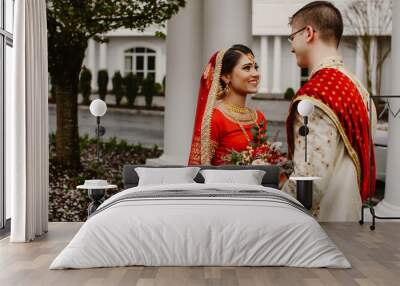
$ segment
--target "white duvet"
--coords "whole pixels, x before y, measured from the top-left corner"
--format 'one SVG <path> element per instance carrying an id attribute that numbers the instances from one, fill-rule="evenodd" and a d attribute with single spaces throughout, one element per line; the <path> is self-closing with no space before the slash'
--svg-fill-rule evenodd
<path id="1" fill-rule="evenodd" d="M 290 205 L 254 198 L 185 198 L 160 198 L 126 201 L 115 204 L 88 219 L 72 240 L 50 265 L 50 269 L 106 267 L 135 265 L 156 266 L 280 266 L 350 268 L 350 264 L 313 217 Z M 136 187 L 120 192 L 104 202 L 100 208 L 131 192 L 174 190 L 203 190 L 209 188 L 221 190 L 261 190 L 289 198 L 294 199 L 278 190 L 261 186 L 230 184 L 193 184 Z"/>

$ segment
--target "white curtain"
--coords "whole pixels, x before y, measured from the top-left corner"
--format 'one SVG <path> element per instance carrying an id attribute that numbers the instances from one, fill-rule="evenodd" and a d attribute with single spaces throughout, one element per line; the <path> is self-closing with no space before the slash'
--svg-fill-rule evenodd
<path id="1" fill-rule="evenodd" d="M 11 233 L 10 242 L 28 242 L 43 234 L 48 228 L 48 190 L 49 186 L 48 163 L 48 75 L 46 5 L 45 0 L 20 0 L 15 2 L 14 35 L 14 51 L 13 93 L 6 97 L 6 187 L 11 189 Z"/>

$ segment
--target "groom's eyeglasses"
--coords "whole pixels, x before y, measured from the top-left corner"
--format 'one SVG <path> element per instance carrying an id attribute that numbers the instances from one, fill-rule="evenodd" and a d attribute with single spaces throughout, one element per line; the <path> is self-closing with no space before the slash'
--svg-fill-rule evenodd
<path id="1" fill-rule="evenodd" d="M 301 29 L 293 33 L 288 36 L 288 40 L 291 44 L 292 43 L 294 39 L 297 34 L 303 31 L 307 28 L 307 27 L 308 26 L 304 27 Z"/>

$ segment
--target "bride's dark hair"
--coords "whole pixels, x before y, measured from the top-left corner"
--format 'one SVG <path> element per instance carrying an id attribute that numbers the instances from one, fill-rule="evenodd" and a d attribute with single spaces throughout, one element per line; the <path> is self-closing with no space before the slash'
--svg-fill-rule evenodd
<path id="1" fill-rule="evenodd" d="M 242 55 L 246 55 L 250 54 L 254 56 L 254 54 L 252 50 L 248 47 L 244 45 L 240 44 L 235 44 L 226 51 L 222 60 L 221 75 L 226 75 L 231 73 L 234 68 L 237 64 Z M 220 78 L 220 84 L 223 90 L 224 88 L 225 90 L 226 85 L 224 81 Z M 224 93 L 220 93 L 218 97 L 218 99 L 222 99 L 225 95 Z"/>

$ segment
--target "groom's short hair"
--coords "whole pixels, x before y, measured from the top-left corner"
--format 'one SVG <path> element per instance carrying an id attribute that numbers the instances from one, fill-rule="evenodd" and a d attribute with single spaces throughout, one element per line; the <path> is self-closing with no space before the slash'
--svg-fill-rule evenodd
<path id="1" fill-rule="evenodd" d="M 339 10 L 331 3 L 327 1 L 315 1 L 306 5 L 296 12 L 289 20 L 289 25 L 293 25 L 294 22 L 303 24 L 304 25 L 310 25 L 320 33 L 320 37 L 323 41 L 330 42 L 335 41 L 337 47 L 338 46 L 342 36 L 343 32 L 343 21 L 342 16 Z"/>

